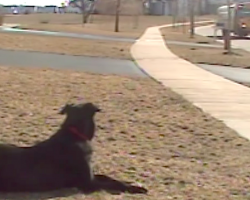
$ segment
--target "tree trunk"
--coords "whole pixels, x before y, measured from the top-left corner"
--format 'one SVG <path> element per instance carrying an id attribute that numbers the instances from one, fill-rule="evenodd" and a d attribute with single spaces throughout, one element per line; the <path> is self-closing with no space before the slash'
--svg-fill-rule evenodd
<path id="1" fill-rule="evenodd" d="M 172 16 L 172 22 L 173 26 L 171 27 L 175 28 L 176 26 L 178 15 L 178 0 L 174 0 L 176 1 L 171 1 L 172 14 L 171 12 Z"/>
<path id="2" fill-rule="evenodd" d="M 82 24 L 85 24 L 86 23 L 85 14 L 86 13 L 82 12 Z"/>
<path id="3" fill-rule="evenodd" d="M 79 6 L 78 1 L 73 1 L 74 6 L 80 9 L 82 13 L 82 24 L 85 24 L 86 23 L 85 14 L 86 11 L 85 10 L 86 8 L 84 0 L 80 0 L 80 4 Z"/>
<path id="4" fill-rule="evenodd" d="M 83 19 L 84 23 L 87 23 L 89 18 L 93 11 L 95 7 L 95 5 L 97 1 L 98 0 L 96 0 L 92 2 L 90 6 L 90 9 L 87 11 L 85 11 L 84 16 L 84 21 Z"/>
<path id="5" fill-rule="evenodd" d="M 195 32 L 194 29 L 194 0 L 190 0 L 189 3 L 189 7 L 190 5 L 189 9 L 190 13 L 189 12 L 190 16 L 190 37 L 193 38 L 195 33 L 193 32 Z"/>
<path id="6" fill-rule="evenodd" d="M 224 30 L 224 47 L 228 54 L 231 54 L 231 21 L 232 19 L 230 6 L 231 2 L 231 0 L 227 0 L 227 8 L 228 6 L 227 10 L 228 14 L 227 18 L 228 17 L 226 30 Z"/>
<path id="7" fill-rule="evenodd" d="M 117 0 L 116 10 L 115 25 L 115 32 L 119 32 L 119 24 L 120 10 L 120 6 L 121 0 Z"/>
<path id="8" fill-rule="evenodd" d="M 74 2 L 74 5 L 81 10 L 82 14 L 82 23 L 85 24 L 88 22 L 88 19 L 92 12 L 94 8 L 97 1 L 98 0 L 94 0 L 91 4 L 90 8 L 87 12 L 86 7 L 86 5 L 84 1 L 84 0 L 79 1 L 81 2 L 81 5 L 77 4 L 77 2 Z"/>
<path id="9" fill-rule="evenodd" d="M 85 14 L 83 19 L 83 23 L 86 24 L 88 21 L 89 15 Z"/>

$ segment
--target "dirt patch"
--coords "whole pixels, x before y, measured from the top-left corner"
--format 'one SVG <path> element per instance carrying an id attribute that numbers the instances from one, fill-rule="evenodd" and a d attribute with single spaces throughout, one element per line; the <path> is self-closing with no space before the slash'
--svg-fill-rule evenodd
<path id="1" fill-rule="evenodd" d="M 219 199 L 224 200 L 248 199 L 250 187 L 249 181 L 250 175 L 250 143 L 236 134 L 221 123 L 190 104 L 180 96 L 148 78 L 138 78 L 134 79 L 126 77 L 90 74 L 68 71 L 0 67 L 0 87 L 1 91 L 0 104 L 0 137 L 2 142 L 9 142 L 19 145 L 31 145 L 48 137 L 56 130 L 62 121 L 62 116 L 57 114 L 60 107 L 64 105 L 67 101 L 76 102 L 80 100 L 91 101 L 99 105 L 104 112 L 97 115 L 96 119 L 98 127 L 97 132 L 98 137 L 94 141 L 95 150 L 94 161 L 95 172 L 102 173 L 124 180 L 141 183 L 149 189 L 149 196 L 124 194 L 117 196 L 112 196 L 106 193 L 98 193 L 85 197 L 80 194 L 74 194 L 69 197 L 53 198 L 49 199 L 94 199 L 98 200 L 125 199 L 143 199 L 147 200 L 186 199 L 200 200 L 202 198 L 209 200 Z M 40 194 L 28 195 L 19 195 L 17 199 L 40 199 Z M 57 194 L 64 195 L 63 191 Z M 7 196 L 1 199 L 9 199 Z"/>
<path id="2" fill-rule="evenodd" d="M 94 40 L 89 40 L 70 38 L 63 37 L 45 36 L 27 35 L 23 34 L 7 33 L 0 33 L 0 48 L 3 49 L 20 50 L 33 51 L 55 53 L 71 55 L 81 55 L 90 56 L 105 57 L 125 59 L 132 59 L 130 53 L 130 48 L 132 43 L 123 42 Z"/>
<path id="3" fill-rule="evenodd" d="M 81 15 L 77 14 L 32 14 L 30 15 L 21 15 L 17 17 L 13 16 L 5 16 L 5 23 L 22 24 L 22 27 L 27 28 L 39 30 L 44 30 L 57 31 L 70 32 L 83 33 L 103 35 L 114 36 L 128 37 L 133 38 L 138 38 L 144 32 L 147 27 L 167 24 L 172 23 L 172 17 L 168 16 L 148 16 L 144 15 L 138 17 L 136 26 L 135 21 L 135 17 L 130 15 L 131 16 L 120 16 L 120 32 L 116 33 L 114 32 L 115 16 L 113 15 L 92 15 L 90 19 L 89 23 L 83 26 L 81 23 L 82 19 Z M 200 16 L 195 19 L 197 20 L 209 20 L 214 19 L 214 16 Z"/>
<path id="4" fill-rule="evenodd" d="M 194 38 L 190 38 L 189 32 L 183 32 L 182 27 L 176 28 L 165 28 L 161 29 L 162 34 L 165 40 L 170 40 L 169 41 L 173 40 L 182 42 L 186 42 L 202 44 L 214 44 L 221 45 L 222 48 L 201 47 L 191 46 L 187 46 L 176 44 L 167 44 L 167 46 L 172 52 L 180 57 L 193 63 L 220 65 L 245 68 L 250 66 L 250 53 L 244 50 L 238 49 L 234 49 L 232 55 L 228 55 L 223 48 L 223 44 L 215 41 L 214 39 L 198 35 L 196 34 Z"/>

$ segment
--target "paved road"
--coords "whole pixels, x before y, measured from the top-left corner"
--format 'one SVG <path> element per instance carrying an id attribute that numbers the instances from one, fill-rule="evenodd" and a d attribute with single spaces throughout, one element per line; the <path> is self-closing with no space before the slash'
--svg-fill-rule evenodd
<path id="1" fill-rule="evenodd" d="M 125 75 L 139 77 L 147 77 L 147 75 L 141 71 L 141 69 L 132 61 L 128 60 L 124 60 L 105 58 L 92 57 L 80 56 L 75 56 L 54 54 L 33 52 L 20 51 L 4 50 L 0 50 L 0 65 L 10 66 L 27 67 L 45 67 L 57 69 L 70 69 L 96 73 L 111 74 Z"/>
<path id="2" fill-rule="evenodd" d="M 113 74 L 133 76 L 140 77 L 148 77 L 133 61 L 128 60 L 124 60 L 105 58 L 92 57 L 82 56 L 77 56 L 63 55 L 47 53 L 34 52 L 20 51 L 4 50 L 0 50 L 0 65 L 14 66 L 23 67 L 45 67 L 59 69 L 71 69 L 97 73 L 108 74 Z M 15 34 L 30 34 L 45 35 L 65 37 L 69 37 L 85 39 L 102 40 L 114 41 L 125 42 L 135 42 L 136 39 L 125 38 L 112 36 L 112 37 L 107 36 L 84 34 L 57 32 L 44 31 L 28 30 L 16 29 L 9 26 L 0 27 L 0 32 L 9 32 Z"/>
<path id="3" fill-rule="evenodd" d="M 250 37 L 249 37 L 242 39 L 236 38 L 232 40 L 232 45 L 234 48 L 238 48 L 243 49 L 247 51 L 250 51 Z M 197 27 L 195 30 L 197 35 L 198 34 L 204 36 L 212 36 L 214 35 L 214 31 L 212 26 L 205 26 L 201 27 Z M 221 31 L 218 31 L 218 36 L 221 36 Z M 219 42 L 223 42 L 222 40 L 218 40 Z"/>
<path id="4" fill-rule="evenodd" d="M 124 42 L 130 42 L 132 43 L 136 41 L 136 39 L 130 38 L 125 38 L 113 36 L 106 36 L 98 35 L 84 34 L 72 33 L 60 32 L 46 31 L 30 30 L 26 29 L 22 29 L 7 27 L 0 27 L 0 32 L 6 32 L 16 34 L 14 33 L 22 34 L 43 35 L 65 37 L 78 38 L 82 39 L 101 40 L 113 41 Z"/>
<path id="5" fill-rule="evenodd" d="M 250 83 L 250 69 L 245 69 L 232 67 L 224 66 L 215 65 L 201 64 L 196 64 L 200 67 L 206 70 L 223 77 L 236 82 Z"/>
<path id="6" fill-rule="evenodd" d="M 199 64 L 197 65 L 213 73 L 221 76 L 236 82 L 250 83 L 250 69 L 235 68 L 233 67 L 214 65 L 203 64 Z M 249 37 L 245 39 L 233 39 L 232 41 L 232 45 L 234 48 L 238 48 L 243 49 L 247 51 L 250 51 L 250 39 Z M 204 36 L 212 36 L 214 35 L 214 31 L 212 26 L 206 26 L 202 27 L 197 27 L 195 31 L 196 31 L 196 35 L 197 34 Z M 221 31 L 218 31 L 218 36 L 221 36 Z M 219 42 L 223 42 L 222 40 L 218 40 Z"/>

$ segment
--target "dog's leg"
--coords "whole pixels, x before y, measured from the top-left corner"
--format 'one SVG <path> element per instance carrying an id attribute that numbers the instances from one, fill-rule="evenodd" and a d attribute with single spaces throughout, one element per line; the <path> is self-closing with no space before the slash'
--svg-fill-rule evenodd
<path id="1" fill-rule="evenodd" d="M 100 187 L 99 189 L 103 190 L 107 190 L 119 192 L 139 193 L 147 193 L 147 189 L 138 186 L 134 186 L 127 182 L 122 182 L 104 175 L 95 175 L 94 178 L 94 183 L 99 187 Z"/>
<path id="2" fill-rule="evenodd" d="M 85 161 L 81 159 L 81 165 L 76 165 L 82 167 L 74 170 L 77 172 L 76 177 L 78 177 L 77 185 L 77 188 L 86 193 L 91 193 L 97 191 L 103 190 L 110 191 L 118 193 L 124 192 L 135 193 L 147 193 L 147 189 L 138 186 L 134 186 L 128 183 L 119 181 L 104 175 L 94 175 L 93 172 L 92 168 L 89 161 L 86 159 Z"/>
<path id="3" fill-rule="evenodd" d="M 84 180 L 82 180 L 83 182 L 78 184 L 78 189 L 84 192 L 85 193 L 92 193 L 92 192 L 104 190 L 105 191 L 111 191 L 117 193 L 126 192 L 134 194 L 137 193 L 143 193 L 143 194 L 147 193 L 147 189 L 138 186 L 134 186 L 127 182 L 122 182 L 109 177 L 104 175 L 95 175 L 94 174 L 93 179 L 91 179 L 91 172 L 89 175 L 85 174 Z M 88 179 L 85 178 L 89 177 L 88 178 Z"/>

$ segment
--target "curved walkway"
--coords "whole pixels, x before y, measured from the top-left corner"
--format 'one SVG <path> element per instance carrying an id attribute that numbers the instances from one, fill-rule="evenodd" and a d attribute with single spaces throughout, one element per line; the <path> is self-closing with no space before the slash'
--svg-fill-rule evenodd
<path id="1" fill-rule="evenodd" d="M 132 76 L 139 77 L 147 77 L 147 75 L 141 71 L 139 67 L 132 61 L 128 60 L 123 60 L 107 58 L 103 58 L 82 56 L 77 56 L 65 55 L 46 53 L 34 52 L 20 51 L 4 50 L 0 50 L 0 65 L 8 66 L 21 67 L 41 67 L 59 69 L 69 69 L 82 71 L 87 72 L 106 74 L 112 74 Z"/>
<path id="2" fill-rule="evenodd" d="M 131 53 L 140 67 L 152 77 L 160 82 L 167 87 L 169 87 L 174 91 L 180 94 L 195 105 L 216 118 L 224 122 L 229 127 L 235 130 L 242 136 L 250 140 L 250 88 L 246 87 L 204 70 L 193 64 L 180 58 L 174 54 L 166 47 L 160 32 L 158 28 L 167 27 L 165 26 L 148 28 L 141 38 L 132 46 Z"/>

